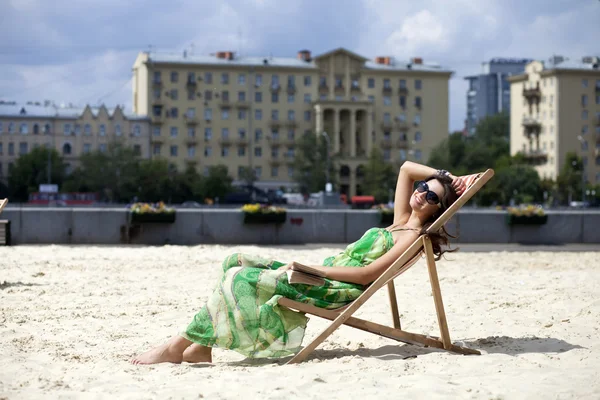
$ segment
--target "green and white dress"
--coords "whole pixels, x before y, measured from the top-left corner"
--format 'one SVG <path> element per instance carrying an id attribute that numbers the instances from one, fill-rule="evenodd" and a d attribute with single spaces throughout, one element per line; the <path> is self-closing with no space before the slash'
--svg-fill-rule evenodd
<path id="1" fill-rule="evenodd" d="M 299 313 L 278 305 L 278 299 L 282 297 L 328 309 L 340 308 L 358 298 L 364 289 L 361 285 L 329 280 L 322 286 L 312 286 L 301 284 L 288 284 L 287 273 L 277 270 L 286 263 L 241 253 L 229 255 L 223 262 L 223 274 L 215 290 L 182 335 L 186 339 L 204 346 L 230 349 L 252 358 L 285 356 L 299 352 L 308 319 L 303 313 Z M 323 266 L 331 266 L 364 267 L 387 252 L 394 244 L 392 234 L 383 228 L 371 228 L 357 241 L 347 246 L 343 252 L 324 260 Z"/>

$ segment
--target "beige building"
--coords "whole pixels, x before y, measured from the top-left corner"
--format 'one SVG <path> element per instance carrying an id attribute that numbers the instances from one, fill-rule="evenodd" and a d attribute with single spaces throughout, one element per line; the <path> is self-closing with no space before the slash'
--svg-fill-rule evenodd
<path id="1" fill-rule="evenodd" d="M 373 61 L 341 48 L 313 58 L 308 50 L 301 51 L 296 58 L 262 57 L 237 57 L 233 52 L 221 52 L 208 56 L 180 54 L 140 53 L 133 67 L 133 105 L 135 113 L 149 115 L 151 119 L 151 156 L 165 157 L 180 169 L 193 164 L 200 173 L 217 164 L 227 164 L 231 176 L 238 181 L 242 167 L 253 168 L 259 180 L 256 185 L 266 187 L 293 186 L 295 143 L 300 134 L 316 134 L 329 139 L 331 154 L 337 156 L 336 169 L 341 191 L 350 195 L 361 194 L 362 169 L 372 148 L 380 147 L 386 160 L 398 166 L 406 159 L 426 162 L 432 147 L 448 136 L 448 85 L 451 72 L 417 58 L 407 62 L 399 62 L 390 57 L 378 57 Z"/>
<path id="2" fill-rule="evenodd" d="M 566 153 L 574 151 L 582 157 L 588 183 L 600 184 L 600 59 L 596 57 L 585 57 L 579 62 L 568 61 L 556 56 L 550 63 L 535 61 L 526 66 L 524 74 L 509 78 L 511 85 L 511 135 L 510 146 L 512 156 L 521 151 L 536 168 L 541 178 L 556 179 L 565 160 Z"/>
<path id="3" fill-rule="evenodd" d="M 48 146 L 58 151 L 67 165 L 67 172 L 76 167 L 81 154 L 97 150 L 105 151 L 111 141 L 120 141 L 130 146 L 143 158 L 149 158 L 149 121 L 147 117 L 125 114 L 119 106 L 111 110 L 105 107 L 93 108 L 88 106 L 84 108 L 62 107 L 48 103 L 44 104 L 36 103 L 19 104 L 12 102 L 0 102 L 0 180 L 6 181 L 14 163 L 19 156 L 27 153 L 32 149 L 39 146 Z"/>

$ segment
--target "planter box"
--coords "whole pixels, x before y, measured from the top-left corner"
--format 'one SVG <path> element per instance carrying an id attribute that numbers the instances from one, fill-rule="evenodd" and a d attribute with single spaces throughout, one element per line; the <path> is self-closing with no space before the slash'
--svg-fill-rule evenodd
<path id="1" fill-rule="evenodd" d="M 131 223 L 174 223 L 176 218 L 175 212 L 170 213 L 146 213 L 142 214 L 138 213 L 131 213 Z"/>
<path id="2" fill-rule="evenodd" d="M 280 224 L 284 223 L 286 221 L 287 213 L 250 213 L 244 212 L 244 224 L 267 224 L 271 223 Z"/>
<path id="3" fill-rule="evenodd" d="M 541 225 L 546 224 L 548 216 L 547 215 L 541 216 L 536 215 L 534 216 L 515 216 L 510 214 L 506 216 L 506 221 L 508 225 Z"/>
<path id="4" fill-rule="evenodd" d="M 394 213 L 382 213 L 384 212 L 380 213 L 380 220 L 381 224 L 389 225 L 393 224 L 394 217 Z"/>

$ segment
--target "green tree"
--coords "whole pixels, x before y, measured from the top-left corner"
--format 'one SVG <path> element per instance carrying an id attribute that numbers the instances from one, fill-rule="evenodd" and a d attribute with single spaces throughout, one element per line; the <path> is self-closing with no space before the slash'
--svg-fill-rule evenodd
<path id="1" fill-rule="evenodd" d="M 205 196 L 213 199 L 218 198 L 222 199 L 227 193 L 231 192 L 233 179 L 228 174 L 228 168 L 224 165 L 217 165 L 209 168 L 208 175 L 204 179 L 202 185 L 202 192 Z"/>
<path id="2" fill-rule="evenodd" d="M 51 165 L 50 171 L 51 179 L 51 183 L 58 184 L 60 189 L 65 178 L 65 165 L 58 152 L 42 147 L 36 147 L 30 152 L 19 157 L 16 161 L 10 174 L 8 182 L 10 197 L 12 200 L 26 202 L 29 197 L 29 193 L 38 191 L 40 184 L 47 183 L 48 169 L 48 162 L 50 159 Z"/>
<path id="3" fill-rule="evenodd" d="M 397 174 L 391 164 L 385 161 L 383 155 L 379 149 L 374 148 L 369 156 L 368 161 L 364 169 L 364 176 L 363 191 L 367 194 L 371 195 L 375 197 L 376 202 L 380 203 L 384 203 L 388 201 L 389 193 L 395 190 L 395 186 Z"/>
<path id="4" fill-rule="evenodd" d="M 314 134 L 305 134 L 298 139 L 296 147 L 296 155 L 294 165 L 294 179 L 299 185 L 302 193 L 307 193 L 316 192 L 324 190 L 327 178 L 327 168 L 329 171 L 329 179 L 332 184 L 336 184 L 335 179 L 334 166 L 335 160 L 332 156 L 328 158 L 328 152 L 327 143 L 325 139 Z"/>
<path id="5" fill-rule="evenodd" d="M 573 152 L 568 152 L 565 156 L 565 160 L 557 179 L 557 193 L 559 201 L 563 204 L 567 204 L 574 199 L 581 200 L 582 186 L 583 164 L 582 158 Z"/>
<path id="6" fill-rule="evenodd" d="M 258 177 L 257 177 L 254 169 L 250 167 L 242 167 L 240 175 L 240 180 L 242 180 L 245 184 L 250 185 L 254 185 L 254 184 L 258 179 Z"/>

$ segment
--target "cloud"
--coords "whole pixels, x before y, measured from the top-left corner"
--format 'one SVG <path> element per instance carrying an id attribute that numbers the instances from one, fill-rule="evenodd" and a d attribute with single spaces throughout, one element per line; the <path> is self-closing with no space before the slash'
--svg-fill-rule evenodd
<path id="1" fill-rule="evenodd" d="M 297 50 L 308 48 L 316 54 L 342 46 L 370 58 L 379 55 L 392 55 L 405 60 L 417 55 L 455 70 L 450 84 L 451 129 L 460 129 L 464 120 L 466 83 L 462 77 L 479 72 L 482 62 L 496 56 L 546 59 L 553 54 L 561 54 L 575 58 L 595 53 L 600 32 L 596 19 L 600 12 L 600 2 L 590 1 L 555 0 L 551 2 L 510 0 L 423 0 L 418 2 L 405 0 L 345 0 L 342 8 L 338 3 L 319 0 L 225 0 L 214 2 L 191 0 L 102 0 L 5 0 L 0 2 L 0 37 L 11 39 L 0 42 L 0 97 L 21 101 L 50 99 L 71 102 L 95 102 L 101 100 L 109 104 L 131 104 L 131 67 L 138 53 L 150 48 L 180 52 L 193 46 L 197 55 L 223 50 L 235 50 L 247 55 L 265 55 L 294 56 Z"/>

